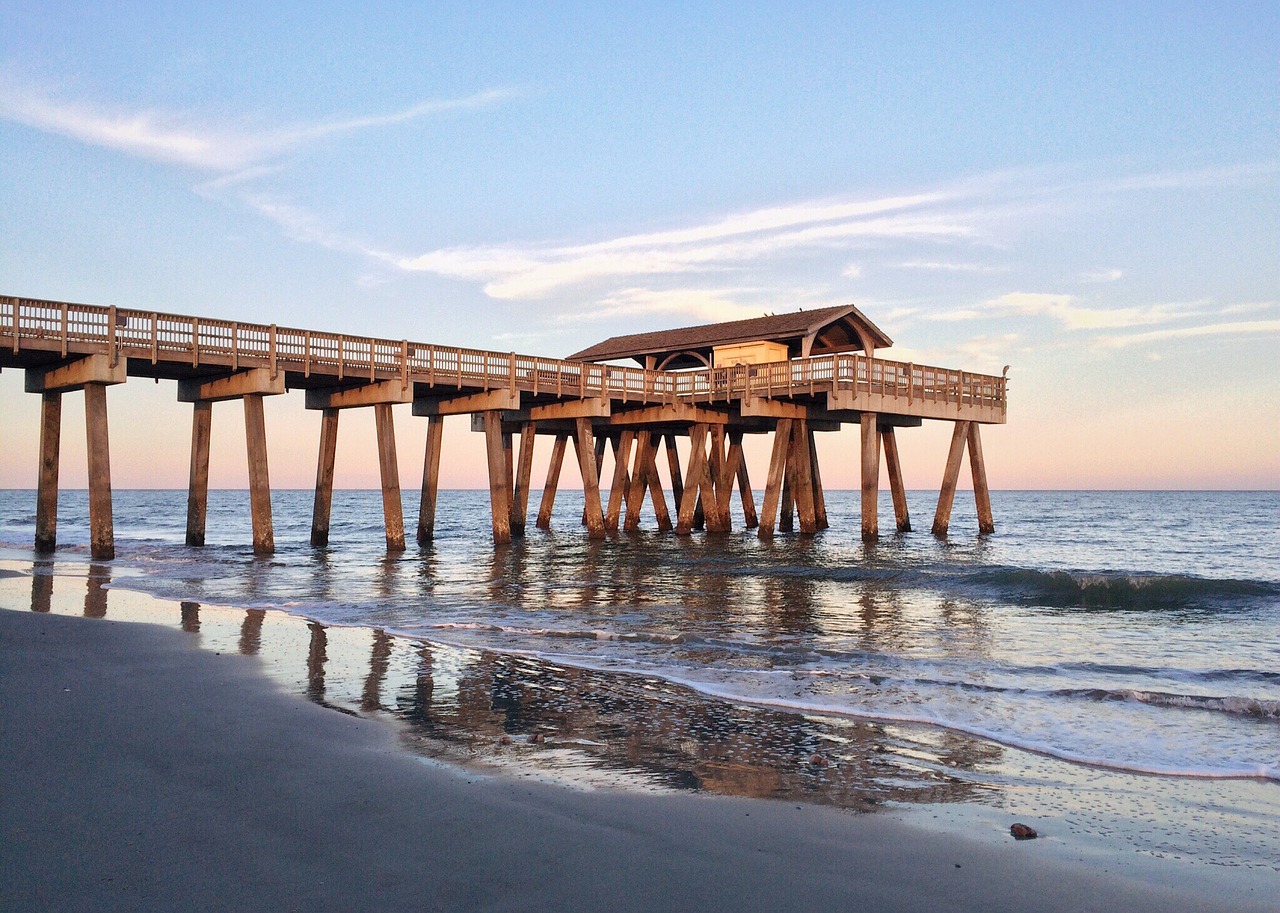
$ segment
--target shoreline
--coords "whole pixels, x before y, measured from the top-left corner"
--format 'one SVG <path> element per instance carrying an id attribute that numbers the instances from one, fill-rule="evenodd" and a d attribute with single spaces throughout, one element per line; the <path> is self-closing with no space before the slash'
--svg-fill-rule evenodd
<path id="1" fill-rule="evenodd" d="M 190 844 L 203 861 L 240 859 L 240 849 L 270 838 L 280 858 L 245 902 L 261 905 L 269 897 L 309 896 L 308 907 L 341 909 L 368 899 L 369 880 L 396 885 L 386 907 L 424 908 L 412 885 L 454 885 L 436 898 L 443 908 L 632 908 L 775 909 L 863 900 L 887 909 L 925 909 L 944 904 L 962 909 L 1101 908 L 1123 903 L 1130 909 L 1261 909 L 1264 881 L 1175 860 L 1120 858 L 1107 866 L 1067 832 L 1017 845 L 994 827 L 976 827 L 958 806 L 927 805 L 915 814 L 858 814 L 819 805 L 673 792 L 568 789 L 508 770 L 491 776 L 414 757 L 404 746 L 404 727 L 325 709 L 264 673 L 269 660 L 198 647 L 181 633 L 151 624 L 93 623 L 11 605 L 7 598 L 0 623 L 8 728 L 25 738 L 4 740 L 5 782 L 28 785 L 4 805 L 4 870 L 21 874 L 4 890 L 16 908 L 37 904 L 39 850 L 82 845 L 83 856 L 57 890 L 109 909 L 117 881 L 158 891 L 121 895 L 121 909 L 167 893 L 166 909 L 201 882 L 194 873 L 162 877 L 151 869 L 190 855 L 174 848 Z M 381 847 L 351 872 L 332 860 L 369 841 Z M 301 857 L 313 843 L 331 863 L 327 876 Z M 440 833 L 434 814 L 417 815 L 445 803 L 454 832 Z M 318 894 L 312 878 L 349 893 L 342 902 Z M 163 601 L 143 594 L 102 588 L 118 601 Z M 64 604 L 70 594 L 52 593 L 51 602 L 71 614 L 90 607 Z M 657 881 L 676 886 L 659 896 L 637 888 Z M 178 827 L 192 817 L 213 820 L 212 829 Z M 121 844 L 133 858 L 117 877 Z M 407 846 L 426 847 L 429 860 L 404 853 Z M 530 848 L 543 858 L 524 872 Z M 201 639 L 217 636 L 207 619 Z M 797 885 L 797 870 L 812 876 Z"/>

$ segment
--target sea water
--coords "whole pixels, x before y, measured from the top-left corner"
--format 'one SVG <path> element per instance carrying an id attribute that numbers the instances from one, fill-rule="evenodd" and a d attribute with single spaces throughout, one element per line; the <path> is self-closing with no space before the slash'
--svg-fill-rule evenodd
<path id="1" fill-rule="evenodd" d="M 185 491 L 116 491 L 116 561 L 97 566 L 88 560 L 85 493 L 61 494 L 58 562 L 36 562 L 36 577 L 75 565 L 106 589 L 138 590 L 184 603 L 183 613 L 216 606 L 239 614 L 233 647 L 281 655 L 272 673 L 311 698 L 351 712 L 376 712 L 415 724 L 419 741 L 458 745 L 550 735 L 538 764 L 593 777 L 865 806 L 886 802 L 977 800 L 1016 781 L 1032 793 L 1052 779 L 1059 793 L 1090 797 L 1078 814 L 1100 833 L 1121 819 L 1151 828 L 1145 851 L 1195 855 L 1220 827 L 1241 829 L 1230 852 L 1217 845 L 1215 860 L 1278 868 L 1273 814 L 1280 806 L 1280 492 L 993 492 L 997 534 L 980 538 L 963 491 L 947 539 L 886 529 L 876 545 L 860 541 L 857 492 L 827 491 L 830 528 L 816 536 L 783 534 L 761 541 L 737 516 L 727 535 L 657 533 L 649 513 L 643 531 L 590 542 L 581 524 L 581 493 L 561 492 L 550 532 L 534 528 L 503 548 L 492 545 L 487 492 L 441 492 L 433 544 L 413 544 L 414 497 L 404 497 L 410 548 L 387 554 L 378 491 L 335 492 L 330 545 L 310 547 L 311 492 L 274 492 L 275 555 L 253 557 L 246 492 L 210 492 L 206 547 L 184 546 Z M 0 547 L 5 558 L 32 558 L 34 492 L 0 492 Z M 1200 837 L 1160 834 L 1163 805 L 1191 803 L 1218 809 Z M 912 492 L 907 499 L 915 527 L 927 530 L 936 493 Z"/>

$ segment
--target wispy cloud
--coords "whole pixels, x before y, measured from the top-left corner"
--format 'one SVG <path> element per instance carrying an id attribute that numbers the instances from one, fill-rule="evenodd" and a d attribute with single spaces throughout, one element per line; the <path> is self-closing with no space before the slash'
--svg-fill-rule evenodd
<path id="1" fill-rule="evenodd" d="M 978 273 L 992 273 L 1007 272 L 1007 268 L 995 265 L 967 262 L 929 261 L 914 260 L 898 263 L 898 268 L 904 269 L 949 272 Z"/>
<path id="2" fill-rule="evenodd" d="M 1087 283 L 1108 283 L 1117 281 L 1124 276 L 1124 271 L 1117 268 L 1112 268 L 1086 272 L 1080 276 L 1080 281 Z"/>
<path id="3" fill-rule="evenodd" d="M 1098 342 L 1102 347 L 1119 348 L 1166 340 L 1229 335 L 1264 336 L 1280 334 L 1280 320 L 1229 322 L 1187 327 L 1170 328 L 1125 335 L 1114 335 L 1101 337 Z"/>
<path id="4" fill-rule="evenodd" d="M 1052 318 L 1066 329 L 1075 331 L 1113 329 L 1155 325 L 1204 313 L 1205 302 L 1148 305 L 1136 307 L 1107 308 L 1091 307 L 1080 304 L 1075 296 L 1069 294 L 1012 292 L 987 301 L 978 306 L 933 314 L 932 319 L 946 321 L 968 320 L 1011 315 Z"/>
<path id="5" fill-rule="evenodd" d="M 443 248 L 397 261 L 402 269 L 482 282 L 485 292 L 496 299 L 536 299 L 566 287 L 601 281 L 722 271 L 762 259 L 820 250 L 836 250 L 867 239 L 961 239 L 973 235 L 976 228 L 953 210 L 954 201 L 945 194 L 925 193 L 848 202 L 814 202 L 753 210 L 699 224 L 657 232 L 628 235 L 592 243 L 560 246 L 526 245 Z"/>
<path id="6" fill-rule="evenodd" d="M 510 90 L 490 90 L 459 98 L 424 101 L 398 110 L 380 114 L 331 119 L 257 130 L 204 123 L 195 115 L 151 109 L 134 110 L 58 100 L 36 91 L 0 81 L 0 118 L 97 146 L 113 149 L 133 156 L 228 175 L 240 175 L 291 150 L 325 138 L 408 122 L 445 111 L 488 107 L 512 96 Z"/>

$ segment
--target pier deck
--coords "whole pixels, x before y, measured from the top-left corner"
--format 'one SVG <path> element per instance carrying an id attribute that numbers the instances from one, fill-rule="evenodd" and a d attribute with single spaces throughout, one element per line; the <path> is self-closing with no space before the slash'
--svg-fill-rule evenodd
<path id="1" fill-rule="evenodd" d="M 878 533 L 875 512 L 881 449 L 888 463 L 898 530 L 908 529 L 894 429 L 934 419 L 956 423 L 933 532 L 945 535 L 963 450 L 969 449 L 982 532 L 993 529 L 977 426 L 1006 421 L 1006 378 L 846 352 L 770 363 L 669 371 L 540 357 L 138 310 L 0 296 L 0 368 L 25 368 L 27 391 L 44 396 L 36 545 L 45 550 L 55 546 L 58 443 L 61 393 L 84 389 L 89 430 L 92 549 L 101 558 L 113 554 L 105 388 L 134 376 L 178 381 L 178 399 L 194 404 L 188 543 L 203 544 L 211 402 L 241 398 L 245 407 L 256 552 L 269 553 L 273 548 L 262 397 L 302 388 L 308 408 L 323 410 L 312 543 L 326 543 L 339 409 L 370 406 L 375 408 L 389 549 L 404 548 L 391 406 L 411 403 L 413 414 L 430 417 L 418 541 L 432 538 L 443 415 L 468 414 L 487 437 L 495 542 L 524 531 L 534 441 L 539 433 L 556 437 L 538 525 L 547 525 L 566 446 L 572 441 L 587 495 L 586 525 L 592 537 L 618 528 L 625 500 L 627 526 L 635 528 L 644 496 L 650 496 L 661 529 L 727 531 L 731 489 L 738 487 L 749 526 L 758 523 L 761 536 L 792 527 L 792 509 L 799 511 L 801 532 L 811 533 L 826 526 L 813 434 L 857 422 L 862 433 L 863 536 L 872 540 Z M 740 441 L 748 433 L 774 433 L 774 447 L 761 513 L 758 519 Z M 666 446 L 678 522 L 672 523 L 656 468 L 657 451 Z M 600 502 L 600 478 L 608 441 L 615 455 L 609 505 Z M 675 436 L 688 436 L 692 446 L 687 472 L 680 472 Z M 512 452 L 512 433 L 522 437 L 518 460 Z"/>

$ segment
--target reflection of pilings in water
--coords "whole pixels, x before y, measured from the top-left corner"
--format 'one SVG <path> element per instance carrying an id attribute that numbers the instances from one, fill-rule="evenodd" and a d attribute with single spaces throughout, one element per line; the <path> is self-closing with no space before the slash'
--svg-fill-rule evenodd
<path id="1" fill-rule="evenodd" d="M 242 623 L 238 649 L 242 655 L 256 655 L 259 651 L 261 644 L 261 634 L 266 612 L 264 609 L 247 609 Z"/>
<path id="2" fill-rule="evenodd" d="M 768 617 L 773 621 L 775 632 L 793 635 L 816 633 L 819 627 L 816 623 L 815 583 L 811 578 L 789 575 L 777 576 L 766 576 L 763 580 L 764 598 L 760 601 L 767 607 Z"/>
<path id="3" fill-rule="evenodd" d="M 311 700 L 318 703 L 325 703 L 325 664 L 327 660 L 327 634 L 324 626 L 316 622 L 311 622 L 307 624 L 311 633 L 307 663 L 307 689 L 306 696 Z"/>
<path id="4" fill-rule="evenodd" d="M 866 808 L 887 801 L 930 802 L 971 801 L 981 786 L 948 774 L 947 765 L 971 770 L 999 760 L 1002 750 L 996 745 L 954 734 L 945 740 L 945 755 L 939 753 L 930 735 L 918 743 L 894 727 L 871 721 L 837 721 L 700 699 L 677 688 L 631 677 L 533 663 L 526 659 L 488 655 L 459 680 L 456 702 L 428 707 L 403 692 L 399 704 L 402 718 L 414 720 L 425 733 L 449 741 L 492 746 L 504 734 L 546 733 L 548 738 L 569 742 L 600 767 L 652 776 L 666 786 L 757 797 L 798 798 L 850 808 Z M 934 755 L 936 769 L 924 758 Z"/>
<path id="5" fill-rule="evenodd" d="M 39 573 L 40 564 L 36 564 L 32 579 L 32 598 L 31 607 L 33 612 L 46 613 L 51 612 L 52 602 L 52 596 L 54 579 L 52 574 Z"/>
<path id="6" fill-rule="evenodd" d="M 369 673 L 365 681 L 360 708 L 362 712 L 371 712 L 381 709 L 381 701 L 380 694 L 382 685 L 388 670 L 392 651 L 393 639 L 383 629 L 374 629 L 373 634 L 373 645 Z"/>
<path id="7" fill-rule="evenodd" d="M 196 602 L 186 601 L 180 602 L 181 622 L 181 629 L 188 633 L 199 633 L 200 629 L 200 618 L 199 616 L 200 604 Z"/>
<path id="8" fill-rule="evenodd" d="M 107 586 L 111 580 L 110 567 L 105 565 L 91 564 L 88 571 L 86 595 L 84 605 L 84 617 L 91 618 L 106 618 L 108 593 Z"/>

